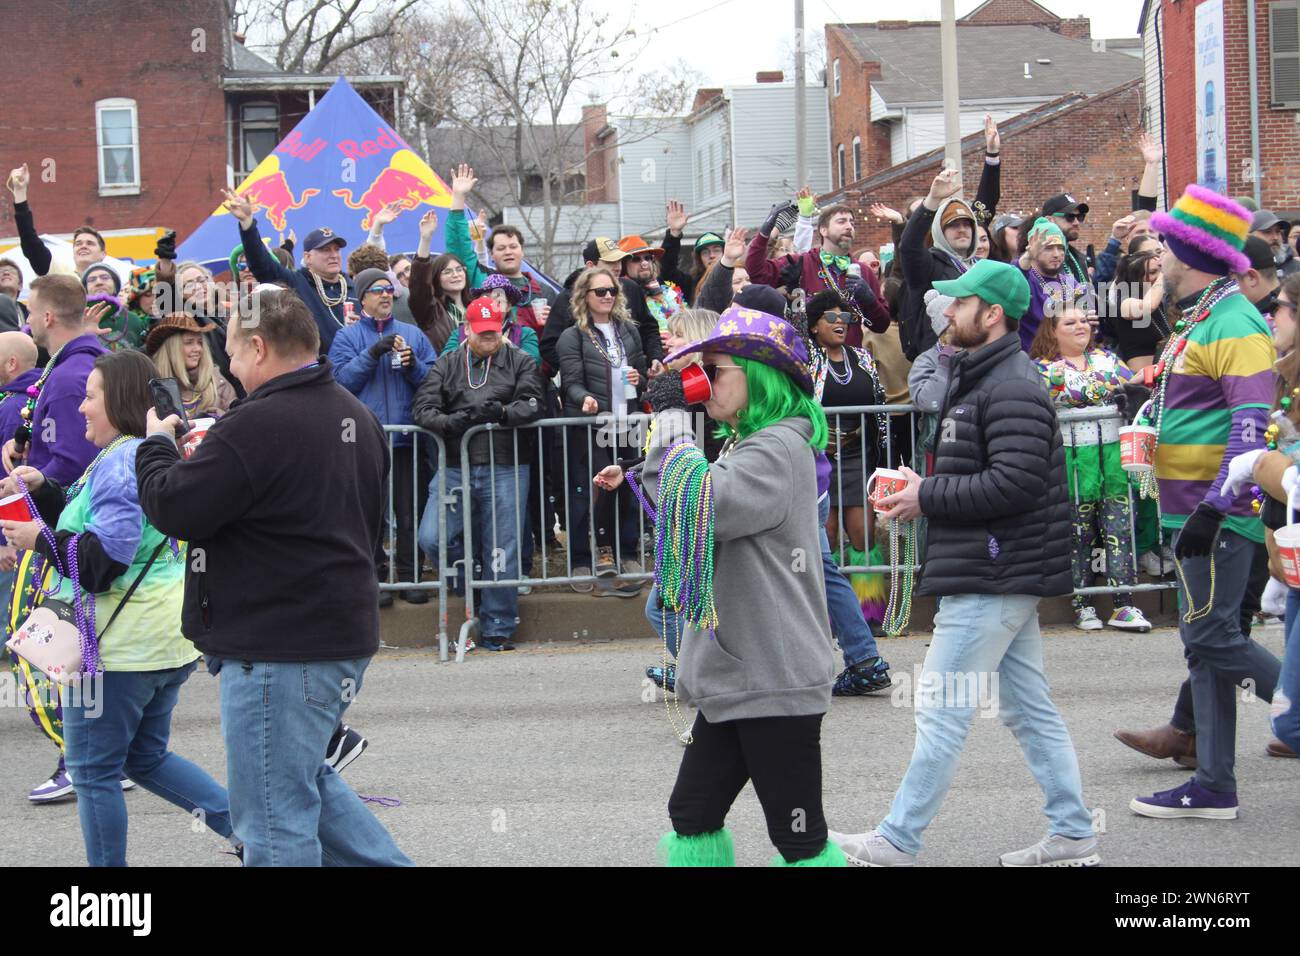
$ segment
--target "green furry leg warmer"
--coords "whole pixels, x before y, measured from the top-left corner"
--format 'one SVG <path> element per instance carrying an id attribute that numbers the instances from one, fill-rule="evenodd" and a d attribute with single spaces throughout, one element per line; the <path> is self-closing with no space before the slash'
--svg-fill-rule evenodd
<path id="1" fill-rule="evenodd" d="M 772 866 L 789 867 L 847 867 L 847 862 L 843 852 L 838 846 L 828 840 L 819 854 L 813 857 L 792 862 L 787 862 L 782 855 L 778 854 L 772 860 Z"/>
<path id="2" fill-rule="evenodd" d="M 731 834 L 725 828 L 712 832 L 690 836 L 685 836 L 672 832 L 665 834 L 658 844 L 658 855 L 661 863 L 670 867 L 735 867 L 734 845 Z"/>

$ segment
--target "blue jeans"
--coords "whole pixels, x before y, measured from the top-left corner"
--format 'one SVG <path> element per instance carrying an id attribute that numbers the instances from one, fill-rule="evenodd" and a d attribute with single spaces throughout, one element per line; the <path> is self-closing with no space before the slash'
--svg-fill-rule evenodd
<path id="1" fill-rule="evenodd" d="M 513 579 L 527 576 L 527 567 L 521 565 L 520 538 L 528 534 L 526 516 L 529 485 L 528 465 L 506 466 L 471 465 L 470 488 L 474 554 L 464 560 L 475 560 L 483 580 Z M 518 592 L 515 586 L 479 589 L 477 597 L 481 637 L 511 638 L 515 632 L 518 609 Z M 446 508 L 448 557 L 449 567 L 464 557 L 463 534 L 464 527 L 463 504 L 460 500 Z M 437 554 L 441 508 L 432 505 L 426 508 L 419 530 L 419 543 L 427 553 Z M 462 469 L 448 467 L 445 479 L 448 492 L 462 484 Z M 431 495 L 437 494 L 436 479 L 431 485 Z"/>
<path id="2" fill-rule="evenodd" d="M 1292 589 L 1288 595 L 1286 613 L 1286 639 L 1280 679 L 1272 700 L 1272 727 L 1275 735 L 1294 751 L 1300 752 L 1300 591 Z"/>
<path id="3" fill-rule="evenodd" d="M 120 781 L 124 773 L 147 790 L 198 817 L 214 832 L 231 839 L 232 825 L 227 792 L 200 767 L 168 750 L 171 718 L 181 688 L 197 665 L 193 663 L 182 667 L 156 671 L 105 671 L 76 690 L 65 689 L 63 699 L 65 757 L 78 799 L 78 810 L 89 866 L 126 866 L 127 812 Z"/>
<path id="4" fill-rule="evenodd" d="M 819 512 L 818 519 L 825 587 L 832 632 L 840 644 L 846 667 L 873 660 L 880 656 L 873 634 L 863 615 L 861 605 L 849 582 L 834 559 L 825 527 L 830 513 L 829 494 L 821 497 L 818 503 Z"/>
<path id="5" fill-rule="evenodd" d="M 359 690 L 369 659 L 310 662 L 243 662 L 227 658 L 220 665 L 220 711 L 227 756 L 227 774 L 233 825 L 244 845 L 245 866 L 408 866 L 412 863 L 398 848 L 389 834 L 364 803 L 323 758 L 332 735 L 351 699 Z"/>
<path id="6" fill-rule="evenodd" d="M 1051 700 L 1042 662 L 1042 641 L 1037 615 L 1038 598 L 1029 596 L 965 594 L 944 597 L 934 621 L 933 637 L 914 694 L 916 737 L 912 758 L 887 816 L 877 829 L 894 845 L 907 853 L 919 853 L 922 833 L 935 816 L 952 781 L 976 707 L 995 706 L 1000 719 L 1016 736 L 1031 772 L 1044 792 L 1050 833 L 1077 839 L 1093 835 L 1091 816 L 1083 801 L 1077 758 L 1066 727 Z"/>

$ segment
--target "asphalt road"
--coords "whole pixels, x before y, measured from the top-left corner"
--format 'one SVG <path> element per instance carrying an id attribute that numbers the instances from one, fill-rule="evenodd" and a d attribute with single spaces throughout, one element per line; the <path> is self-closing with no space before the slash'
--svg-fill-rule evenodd
<path id="1" fill-rule="evenodd" d="M 429 651 L 385 651 L 373 662 L 348 720 L 370 739 L 370 748 L 344 775 L 359 794 L 398 798 L 401 806 L 373 806 L 405 851 L 420 865 L 651 865 L 657 839 L 669 826 L 665 807 L 681 755 L 660 697 L 648 703 L 642 669 L 658 657 L 653 640 L 631 639 L 597 644 L 524 645 L 512 654 L 471 653 L 463 665 L 439 663 Z M 1178 636 L 1171 629 L 1140 635 L 1057 630 L 1045 638 L 1048 675 L 1079 754 L 1087 801 L 1104 827 L 1102 858 L 1109 865 L 1148 866 L 1268 865 L 1293 862 L 1291 848 L 1300 845 L 1300 762 L 1266 757 L 1268 705 L 1260 701 L 1239 703 L 1237 770 L 1242 810 L 1237 822 L 1159 821 L 1137 817 L 1126 808 L 1131 797 L 1182 784 L 1189 772 L 1129 751 L 1110 737 L 1115 728 L 1146 728 L 1166 721 L 1184 670 Z M 1036 842 L 1045 831 L 1041 796 L 1010 733 L 996 719 L 976 718 L 953 788 L 926 838 L 923 865 L 995 866 L 999 853 Z M 835 700 L 823 726 L 825 808 L 832 828 L 868 830 L 885 814 L 911 753 L 915 729 L 904 695 Z M 9 864 L 79 866 L 85 862 L 75 803 L 33 807 L 25 792 L 48 775 L 56 757 L 7 688 L 0 714 L 0 740 L 6 771 L 0 794 L 0 852 Z M 128 794 L 131 865 L 237 866 L 218 836 L 194 830 L 190 817 L 140 789 Z M 187 683 L 174 719 L 172 748 L 225 779 L 215 680 L 200 671 Z M 747 786 L 728 819 L 741 865 L 764 865 L 772 855 L 758 802 Z M 896 675 L 910 674 L 926 651 L 925 637 L 883 643 Z M 1277 626 L 1257 635 L 1277 654 L 1283 645 Z"/>

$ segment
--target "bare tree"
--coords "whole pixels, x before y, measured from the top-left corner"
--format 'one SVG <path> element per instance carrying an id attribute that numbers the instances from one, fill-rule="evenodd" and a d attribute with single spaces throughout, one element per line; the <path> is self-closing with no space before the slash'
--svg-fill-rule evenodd
<path id="1" fill-rule="evenodd" d="M 377 41 L 385 40 L 399 34 L 419 0 L 228 0 L 235 28 L 249 34 L 255 45 L 270 47 L 276 65 L 287 72 L 317 74 L 330 71 L 344 58 Z"/>

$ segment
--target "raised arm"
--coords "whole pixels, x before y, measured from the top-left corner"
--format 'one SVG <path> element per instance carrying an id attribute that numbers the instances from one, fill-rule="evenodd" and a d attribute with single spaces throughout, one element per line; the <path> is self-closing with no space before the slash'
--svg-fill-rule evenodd
<path id="1" fill-rule="evenodd" d="M 40 239 L 35 227 L 32 213 L 27 201 L 27 194 L 30 178 L 29 167 L 25 164 L 12 170 L 7 180 L 7 186 L 13 196 L 15 224 L 19 235 L 21 252 L 39 277 L 48 274 L 52 264 L 52 256 L 49 250 Z"/>
<path id="2" fill-rule="evenodd" d="M 246 197 L 227 189 L 222 189 L 225 207 L 238 221 L 243 252 L 250 271 L 259 282 L 284 284 L 293 287 L 294 273 L 283 266 L 262 242 L 252 203 Z"/>
<path id="3" fill-rule="evenodd" d="M 479 288 L 487 274 L 480 264 L 469 233 L 469 225 L 466 216 L 466 199 L 478 181 L 473 169 L 466 164 L 461 164 L 452 172 L 452 201 L 447 220 L 445 233 L 447 252 L 457 256 L 465 266 L 467 274 L 467 289 Z"/>

